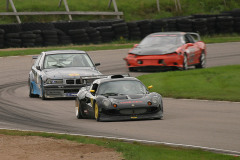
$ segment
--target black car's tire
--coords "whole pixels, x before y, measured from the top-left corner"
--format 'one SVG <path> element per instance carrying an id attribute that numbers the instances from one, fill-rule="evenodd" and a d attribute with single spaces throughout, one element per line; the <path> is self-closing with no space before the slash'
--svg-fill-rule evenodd
<path id="1" fill-rule="evenodd" d="M 77 98 L 75 101 L 75 112 L 76 116 L 78 119 L 82 119 L 83 117 L 82 110 L 79 99 Z"/>
<path id="2" fill-rule="evenodd" d="M 94 116 L 96 120 L 97 121 L 101 121 L 100 118 L 99 108 L 97 103 L 95 103 L 94 108 Z"/>
<path id="3" fill-rule="evenodd" d="M 184 54 L 183 62 L 183 66 L 182 70 L 187 70 L 188 69 L 187 56 L 188 55 Z"/>
<path id="4" fill-rule="evenodd" d="M 163 112 L 163 104 L 162 99 L 161 102 L 162 105 L 159 105 L 160 110 Z M 157 118 L 155 119 L 162 120 L 163 120 L 163 115 L 162 115 Z"/>
<path id="5" fill-rule="evenodd" d="M 206 66 L 206 56 L 204 51 L 202 51 L 200 58 L 200 63 L 195 66 L 197 68 L 205 68 Z"/>
<path id="6" fill-rule="evenodd" d="M 155 119 L 158 120 L 163 120 L 163 116 L 160 117 Z"/>

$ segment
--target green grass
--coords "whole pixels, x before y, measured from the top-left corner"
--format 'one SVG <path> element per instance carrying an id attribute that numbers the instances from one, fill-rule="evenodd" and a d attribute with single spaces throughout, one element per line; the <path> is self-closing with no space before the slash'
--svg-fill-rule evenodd
<path id="1" fill-rule="evenodd" d="M 215 67 L 203 69 L 197 69 L 185 71 L 177 71 L 156 73 L 144 75 L 138 77 L 146 86 L 153 85 L 152 91 L 160 93 L 164 97 L 182 98 L 201 99 L 218 100 L 235 101 L 240 101 L 240 70 L 240 65 L 234 65 L 228 66 Z"/>
<path id="2" fill-rule="evenodd" d="M 13 49 L 15 48 L 9 49 L 0 49 L 0 57 L 11 56 L 17 56 L 30 55 L 34 55 L 39 54 L 43 51 L 54 50 L 73 49 L 88 51 L 103 50 L 121 49 L 126 48 L 131 48 L 133 45 L 133 43 L 119 44 L 113 44 L 114 43 L 110 44 L 94 45 L 73 45 L 63 46 L 49 47 L 31 48 L 23 48 Z"/>
<path id="3" fill-rule="evenodd" d="M 64 134 L 43 133 L 37 132 L 32 132 L 26 131 L 28 132 L 18 131 L 0 130 L 0 134 L 10 135 L 31 136 L 39 136 L 48 138 L 63 139 L 74 141 L 79 143 L 90 144 L 95 144 L 99 146 L 103 146 L 107 148 L 114 148 L 117 152 L 121 152 L 125 160 L 161 160 L 159 159 L 167 160 L 223 160 L 236 160 L 240 158 L 232 156 L 220 154 L 204 151 L 200 149 L 186 149 L 178 147 L 173 147 L 162 145 L 149 145 L 137 143 L 136 142 L 132 143 L 124 142 L 115 140 L 103 139 L 92 138 L 88 137 L 68 135 Z"/>
<path id="4" fill-rule="evenodd" d="M 34 55 L 38 54 L 43 51 L 52 50 L 70 49 L 74 49 L 88 51 L 104 50 L 119 49 L 128 49 L 132 48 L 134 44 L 139 43 L 139 41 L 130 41 L 125 39 L 121 39 L 123 40 L 114 41 L 110 43 L 105 44 L 93 45 L 94 44 L 86 45 L 74 45 L 60 46 L 50 47 L 28 48 L 16 48 L 0 49 L 0 57 L 10 56 L 29 55 Z M 204 36 L 202 37 L 202 41 L 204 41 L 206 43 L 214 43 L 233 42 L 240 42 L 240 34 L 219 34 L 221 35 Z"/>
<path id="5" fill-rule="evenodd" d="M 234 33 L 232 34 L 219 34 L 213 35 L 209 36 L 211 35 L 206 35 L 201 37 L 201 40 L 206 43 L 217 43 L 232 42 L 240 42 L 240 34 Z"/>
<path id="6" fill-rule="evenodd" d="M 239 0 L 226 1 L 226 5 L 224 4 L 224 0 L 181 0 L 182 11 L 177 11 L 175 5 L 174 0 L 160 0 L 160 13 L 157 10 L 156 0 L 131 0 L 131 4 L 126 0 L 117 0 L 118 10 L 124 13 L 123 19 L 127 21 L 141 20 L 146 19 L 156 19 L 170 17 L 191 15 L 194 14 L 217 14 L 223 11 L 231 10 L 235 8 L 240 8 Z M 44 0 L 41 1 L 37 0 L 15 0 L 13 1 L 18 12 L 29 11 L 66 11 L 63 2 L 61 7 L 58 7 L 59 0 L 50 0 L 52 1 Z M 88 0 L 68 0 L 68 5 L 71 11 L 114 11 L 113 5 L 108 9 L 108 4 L 109 0 L 91 0 L 90 4 Z M 20 16 L 22 22 L 46 22 L 60 20 L 68 20 L 68 15 L 62 16 L 59 15 L 47 16 Z M 73 20 L 83 19 L 81 20 L 99 19 L 103 19 L 116 18 L 109 16 L 73 16 Z M 15 16 L 0 16 L 0 23 L 12 23 L 17 22 Z M 0 12 L 6 12 L 6 0 L 0 3 Z M 9 4 L 10 11 L 12 11 L 11 7 Z"/>

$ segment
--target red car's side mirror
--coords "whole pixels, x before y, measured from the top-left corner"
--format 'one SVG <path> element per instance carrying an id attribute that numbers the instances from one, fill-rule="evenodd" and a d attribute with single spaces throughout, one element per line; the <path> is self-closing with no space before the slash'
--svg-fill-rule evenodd
<path id="1" fill-rule="evenodd" d="M 188 46 L 194 46 L 194 44 L 192 43 L 188 43 Z"/>
<path id="2" fill-rule="evenodd" d="M 138 46 L 140 44 L 134 44 L 134 48 Z"/>

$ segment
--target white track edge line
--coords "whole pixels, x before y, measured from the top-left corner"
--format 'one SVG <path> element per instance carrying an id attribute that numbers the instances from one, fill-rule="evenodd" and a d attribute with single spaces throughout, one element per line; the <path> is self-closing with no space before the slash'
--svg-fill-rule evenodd
<path id="1" fill-rule="evenodd" d="M 178 100 L 191 101 L 195 100 L 205 102 L 212 102 L 225 103 L 233 103 L 240 104 L 240 102 L 228 101 L 224 101 L 210 100 L 196 99 L 179 99 L 181 98 L 177 99 L 178 98 L 163 97 L 163 99 L 169 99 Z"/>
<path id="2" fill-rule="evenodd" d="M 52 132 L 38 131 L 30 130 L 14 129 L 4 128 L 0 128 L 1 129 L 11 130 L 26 131 L 37 132 L 46 133 L 50 133 L 62 135 L 64 134 L 78 136 L 88 137 L 97 138 L 113 139 L 117 140 L 121 140 L 127 142 L 138 142 L 148 144 L 160 144 L 172 146 L 179 147 L 189 148 L 200 149 L 208 151 L 210 151 L 218 153 L 226 154 L 235 156 L 239 157 L 240 156 L 240 152 L 236 151 L 220 149 L 216 148 L 207 147 L 199 146 L 195 145 L 181 144 L 166 142 L 153 141 L 147 140 L 132 139 L 126 138 L 113 137 L 103 136 L 90 135 L 80 134 L 63 133 L 57 132 Z"/>

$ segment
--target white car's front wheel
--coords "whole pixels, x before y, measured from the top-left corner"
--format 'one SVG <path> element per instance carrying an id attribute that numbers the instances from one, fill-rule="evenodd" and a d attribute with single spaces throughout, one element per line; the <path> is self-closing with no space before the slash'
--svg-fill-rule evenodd
<path id="1" fill-rule="evenodd" d="M 41 82 L 41 91 L 40 96 L 42 100 L 45 100 L 46 99 L 45 94 L 45 90 L 43 86 L 43 82 Z"/>

